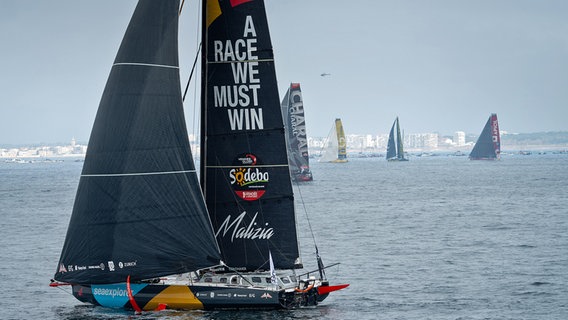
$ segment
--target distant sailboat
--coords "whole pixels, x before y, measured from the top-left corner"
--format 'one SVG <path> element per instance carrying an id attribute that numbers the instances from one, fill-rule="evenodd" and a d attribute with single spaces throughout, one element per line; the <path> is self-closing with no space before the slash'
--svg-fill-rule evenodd
<path id="1" fill-rule="evenodd" d="M 346 140 L 341 119 L 337 118 L 334 123 L 330 132 L 327 138 L 324 143 L 321 156 L 319 160 L 321 162 L 325 162 L 342 163 L 347 162 L 346 145 Z"/>
<path id="2" fill-rule="evenodd" d="M 139 0 L 111 70 L 95 119 L 66 237 L 51 287 L 70 286 L 73 294 L 80 301 L 107 307 L 141 310 L 182 309 L 273 309 L 315 306 L 333 292 L 349 285 L 329 286 L 320 257 L 315 247 L 317 270 L 299 274 L 295 271 L 302 267 L 296 225 L 294 198 L 290 176 L 271 44 L 263 1 L 204 0 L 202 26 L 201 162 L 200 180 L 193 161 L 184 117 L 178 65 L 178 23 L 180 0 Z"/>
<path id="3" fill-rule="evenodd" d="M 469 156 L 469 160 L 500 160 L 500 135 L 498 121 L 496 114 L 491 114 L 484 127 L 482 131 Z"/>
<path id="4" fill-rule="evenodd" d="M 288 156 L 291 176 L 294 181 L 312 181 L 313 179 L 309 164 L 308 144 L 304 110 L 301 89 L 299 83 L 291 83 L 281 103 L 281 107 L 286 134 L 288 149 Z"/>
<path id="5" fill-rule="evenodd" d="M 408 159 L 404 157 L 403 141 L 400 130 L 399 120 L 397 116 L 390 131 L 389 136 L 387 148 L 387 154 L 386 159 L 389 161 L 408 161 Z"/>

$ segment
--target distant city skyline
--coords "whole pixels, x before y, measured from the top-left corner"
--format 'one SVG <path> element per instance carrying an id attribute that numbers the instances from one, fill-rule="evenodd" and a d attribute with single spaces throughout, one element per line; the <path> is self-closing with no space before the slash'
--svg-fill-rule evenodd
<path id="1" fill-rule="evenodd" d="M 308 136 L 326 137 L 335 118 L 341 118 L 347 134 L 386 133 L 397 115 L 406 133 L 437 132 L 442 135 L 452 135 L 456 130 L 478 135 L 490 113 L 498 113 L 502 130 L 514 133 L 568 131 L 568 18 L 568 1 L 559 0 L 441 1 L 416 2 L 409 1 L 358 0 L 356 6 L 335 6 L 324 0 L 299 0 L 268 1 L 266 5 L 274 51 L 279 90 L 282 97 L 290 82 L 298 82 L 302 85 Z M 112 62 L 137 1 L 133 0 L 84 2 L 72 0 L 44 1 L 7 1 L 0 2 L 0 41 L 6 45 L 0 65 L 0 86 L 4 88 L 0 102 L 0 145 L 68 142 L 73 136 L 79 141 L 87 141 Z M 187 1 L 180 22 L 180 67 L 182 86 L 186 83 L 197 46 L 195 24 L 195 1 Z M 196 88 L 191 85 L 185 109 L 189 133 L 196 132 L 199 118 L 194 110 Z"/>

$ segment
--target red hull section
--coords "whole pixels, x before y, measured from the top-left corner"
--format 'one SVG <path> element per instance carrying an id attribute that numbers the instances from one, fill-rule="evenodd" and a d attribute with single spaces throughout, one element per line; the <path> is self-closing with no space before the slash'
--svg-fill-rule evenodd
<path id="1" fill-rule="evenodd" d="M 349 284 L 340 284 L 342 285 L 326 286 L 322 286 L 317 288 L 318 290 L 318 294 L 321 295 L 328 294 L 331 292 L 340 290 L 345 288 L 349 286 Z"/>

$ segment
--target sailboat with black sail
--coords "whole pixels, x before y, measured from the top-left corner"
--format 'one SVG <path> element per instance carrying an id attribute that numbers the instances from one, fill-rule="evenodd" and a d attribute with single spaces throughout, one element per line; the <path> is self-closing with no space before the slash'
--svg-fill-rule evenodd
<path id="1" fill-rule="evenodd" d="M 333 124 L 330 132 L 324 143 L 319 161 L 320 162 L 343 163 L 348 162 L 346 149 L 347 145 L 344 131 L 341 119 L 340 118 L 336 118 Z"/>
<path id="2" fill-rule="evenodd" d="M 140 0 L 130 22 L 110 73 L 99 107 L 92 131 L 69 226 L 52 286 L 69 285 L 76 299 L 98 305 L 136 310 L 191 309 L 289 308 L 316 305 L 331 293 L 348 285 L 330 286 L 325 277 L 325 268 L 316 250 L 317 270 L 302 274 L 296 272 L 302 266 L 298 246 L 293 196 L 287 160 L 284 132 L 275 77 L 273 56 L 263 1 L 257 0 L 208 0 L 203 2 L 202 98 L 201 177 L 199 181 L 192 158 L 183 111 L 177 48 L 179 0 Z"/>
<path id="3" fill-rule="evenodd" d="M 484 127 L 482 131 L 469 156 L 469 160 L 500 160 L 500 137 L 499 126 L 497 116 L 495 113 L 491 114 Z"/>
<path id="4" fill-rule="evenodd" d="M 304 181 L 312 181 L 313 177 L 310 169 L 309 162 L 308 144 L 304 108 L 301 89 L 299 83 L 291 83 L 282 101 L 281 106 L 286 133 L 288 149 L 288 156 L 290 167 L 290 171 L 292 179 L 297 182 Z"/>
<path id="5" fill-rule="evenodd" d="M 389 161 L 408 161 L 408 159 L 404 157 L 403 138 L 402 140 L 398 116 L 396 118 L 392 126 L 389 134 L 386 159 Z"/>

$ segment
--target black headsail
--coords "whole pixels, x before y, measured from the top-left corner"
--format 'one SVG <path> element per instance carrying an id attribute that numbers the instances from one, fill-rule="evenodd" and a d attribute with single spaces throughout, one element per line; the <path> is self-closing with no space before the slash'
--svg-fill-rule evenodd
<path id="1" fill-rule="evenodd" d="M 500 159 L 500 138 L 499 127 L 497 118 L 497 114 L 491 114 L 484 127 L 476 143 L 469 156 L 470 160 L 496 160 Z"/>
<path id="2" fill-rule="evenodd" d="M 206 85 L 205 118 L 202 136 L 202 184 L 204 184 L 206 201 L 224 263 L 240 270 L 269 270 L 269 252 L 271 252 L 276 268 L 285 269 L 299 267 L 299 253 L 294 212 L 294 202 L 288 164 L 284 131 L 274 65 L 273 54 L 263 0 L 207 0 L 206 28 Z"/>
<path id="3" fill-rule="evenodd" d="M 219 262 L 220 257 L 198 182 L 190 150 L 180 92 L 177 43 L 179 0 L 141 0 L 138 4 L 129 25 L 110 73 L 99 107 L 91 135 L 70 223 L 55 278 L 60 281 L 81 284 L 98 284 L 124 282 L 129 274 L 135 280 L 185 272 L 213 265 Z"/>
<path id="4" fill-rule="evenodd" d="M 395 142 L 396 138 L 396 128 L 397 119 L 399 118 L 396 118 L 392 126 L 389 135 L 387 147 L 387 152 L 386 159 L 392 159 L 397 157 L 397 145 L 399 145 Z"/>
<path id="5" fill-rule="evenodd" d="M 292 178 L 297 181 L 300 180 L 312 180 L 312 176 L 310 171 L 309 164 L 308 143 L 303 102 L 301 89 L 299 83 L 291 83 L 281 103 L 281 107 L 284 123 L 286 130 L 286 135 L 288 147 L 288 156 Z"/>

